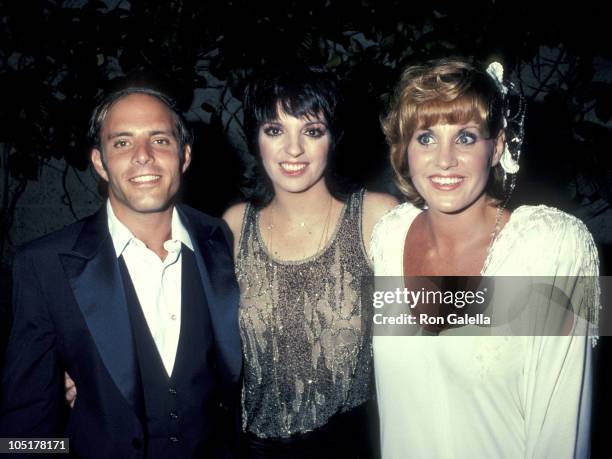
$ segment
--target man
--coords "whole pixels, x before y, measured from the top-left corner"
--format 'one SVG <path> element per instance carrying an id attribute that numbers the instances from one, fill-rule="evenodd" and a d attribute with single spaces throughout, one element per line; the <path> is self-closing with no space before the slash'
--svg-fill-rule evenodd
<path id="1" fill-rule="evenodd" d="M 237 315 L 238 290 L 234 276 L 229 231 L 222 221 L 175 203 L 183 172 L 189 167 L 192 152 L 189 132 L 169 97 L 148 88 L 130 88 L 108 95 L 95 110 L 90 121 L 91 161 L 98 174 L 108 183 L 108 200 L 99 213 L 26 245 L 18 252 L 14 264 L 14 323 L 8 347 L 0 403 L 0 437 L 70 437 L 70 451 L 84 457 L 214 457 L 223 451 L 222 439 L 238 431 L 238 388 L 241 360 Z M 67 371 L 78 386 L 78 397 L 72 410 L 65 412 L 63 372 Z"/>

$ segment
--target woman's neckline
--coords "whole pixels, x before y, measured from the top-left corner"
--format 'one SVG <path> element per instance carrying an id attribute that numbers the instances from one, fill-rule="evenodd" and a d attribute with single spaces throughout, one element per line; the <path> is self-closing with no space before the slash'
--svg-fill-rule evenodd
<path id="1" fill-rule="evenodd" d="M 513 224 L 515 220 L 515 214 L 520 211 L 526 206 L 519 206 L 511 212 L 507 222 L 506 223 L 497 234 L 495 238 L 488 248 L 483 265 L 479 273 L 481 276 L 485 276 L 490 264 L 491 264 L 492 256 L 499 241 L 510 231 L 506 229 Z M 412 217 L 408 226 L 403 234 L 400 262 L 402 277 L 405 277 L 404 266 L 404 254 L 406 238 L 413 223 L 417 216 L 421 214 L 425 210 L 417 208 L 418 212 Z"/>
<path id="2" fill-rule="evenodd" d="M 258 240 L 266 256 L 273 262 L 280 265 L 301 265 L 315 260 L 320 257 L 332 246 L 335 241 L 340 228 L 344 220 L 344 218 L 349 200 L 352 198 L 349 196 L 343 204 L 342 208 L 337 218 L 333 233 L 326 243 L 312 255 L 302 259 L 294 260 L 287 260 L 276 257 L 271 253 L 262 236 L 260 220 L 260 211 L 255 210 L 255 226 Z"/>

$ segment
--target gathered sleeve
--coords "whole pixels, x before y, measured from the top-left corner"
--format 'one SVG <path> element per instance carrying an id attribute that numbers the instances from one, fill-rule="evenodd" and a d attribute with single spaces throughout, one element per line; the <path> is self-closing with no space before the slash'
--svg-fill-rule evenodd
<path id="1" fill-rule="evenodd" d="M 552 226 L 549 233 L 543 231 L 541 244 L 548 244 L 551 272 L 534 273 L 538 275 L 554 275 L 555 288 L 564 292 L 574 312 L 572 330 L 567 336 L 529 336 L 532 341 L 524 369 L 526 376 L 524 398 L 526 429 L 526 457 L 541 458 L 547 457 L 562 458 L 585 458 L 589 456 L 590 419 L 592 388 L 592 344 L 596 338 L 588 336 L 596 326 L 600 306 L 598 277 L 599 271 L 599 261 L 596 248 L 591 235 L 583 223 L 564 213 L 561 221 Z"/>

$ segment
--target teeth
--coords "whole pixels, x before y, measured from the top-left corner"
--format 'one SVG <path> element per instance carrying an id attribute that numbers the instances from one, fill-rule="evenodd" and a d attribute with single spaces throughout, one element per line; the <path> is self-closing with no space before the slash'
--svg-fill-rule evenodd
<path id="1" fill-rule="evenodd" d="M 280 163 L 280 165 L 284 170 L 292 172 L 298 171 L 303 169 L 308 165 L 304 163 L 300 163 L 294 164 L 296 163 Z"/>
<path id="2" fill-rule="evenodd" d="M 456 184 L 462 181 L 464 179 L 461 177 L 432 177 L 431 179 L 434 183 L 444 185 L 449 185 Z"/>
<path id="3" fill-rule="evenodd" d="M 130 179 L 131 181 L 141 183 L 153 181 L 158 179 L 161 177 L 158 175 L 145 175 L 136 177 Z"/>

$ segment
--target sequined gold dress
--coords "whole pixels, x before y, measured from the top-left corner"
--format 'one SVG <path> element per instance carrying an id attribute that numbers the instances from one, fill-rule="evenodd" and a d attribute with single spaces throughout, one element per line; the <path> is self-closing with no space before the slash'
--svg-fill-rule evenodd
<path id="1" fill-rule="evenodd" d="M 333 234 L 326 246 L 313 256 L 300 261 L 284 261 L 276 259 L 268 252 L 261 234 L 258 211 L 250 205 L 246 206 L 236 262 L 236 272 L 241 291 L 240 326 L 244 358 L 243 413 L 243 430 L 260 438 L 287 438 L 315 430 L 325 425 L 334 416 L 364 404 L 371 396 L 372 363 L 370 329 L 362 323 L 361 288 L 362 277 L 372 273 L 365 251 L 362 234 L 362 212 L 363 190 L 350 195 L 345 203 Z"/>

